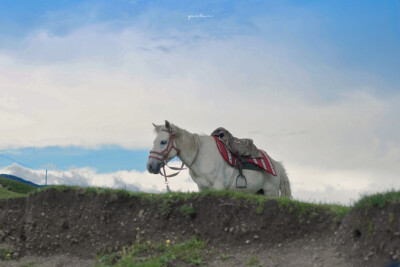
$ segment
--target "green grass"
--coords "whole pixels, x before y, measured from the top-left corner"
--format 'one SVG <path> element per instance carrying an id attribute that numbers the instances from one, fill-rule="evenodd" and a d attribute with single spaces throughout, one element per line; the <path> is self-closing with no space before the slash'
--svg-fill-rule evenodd
<path id="1" fill-rule="evenodd" d="M 142 193 L 129 191 L 120 189 L 114 189 L 98 187 L 82 187 L 78 186 L 58 185 L 50 185 L 52 186 L 41 187 L 43 188 L 38 188 L 34 191 L 31 192 L 31 194 L 35 194 L 47 191 L 48 190 L 57 190 L 62 192 L 65 191 L 75 190 L 79 193 L 83 195 L 89 195 L 89 196 L 98 194 L 113 195 L 117 195 L 122 196 L 120 195 L 129 196 L 140 196 L 147 193 Z"/>
<path id="2" fill-rule="evenodd" d="M 0 199 L 8 199 L 13 198 L 26 197 L 27 195 L 28 194 L 24 194 L 16 193 L 12 191 L 8 190 L 4 188 L 0 188 Z"/>
<path id="3" fill-rule="evenodd" d="M 400 191 L 389 191 L 387 192 L 379 193 L 362 197 L 359 201 L 357 201 L 354 205 L 355 208 L 370 207 L 375 207 L 382 208 L 389 204 L 394 203 L 400 203 Z"/>
<path id="4" fill-rule="evenodd" d="M 76 190 L 80 194 L 89 196 L 99 194 L 109 195 L 111 201 L 121 196 L 129 198 L 138 197 L 142 202 L 158 203 L 160 213 L 167 219 L 176 205 L 184 215 L 192 218 L 196 212 L 186 201 L 209 197 L 227 197 L 237 201 L 239 206 L 245 203 L 253 205 L 255 212 L 259 214 L 263 212 L 267 200 L 272 199 L 276 200 L 281 208 L 290 212 L 296 212 L 300 221 L 310 217 L 317 216 L 319 212 L 323 211 L 333 214 L 335 221 L 340 221 L 352 208 L 365 207 L 376 207 L 381 208 L 389 203 L 400 202 L 400 191 L 393 191 L 366 196 L 355 203 L 353 207 L 334 204 L 309 203 L 293 200 L 286 198 L 269 198 L 264 196 L 227 191 L 207 191 L 186 193 L 176 192 L 172 192 L 160 194 L 154 194 L 128 191 L 124 190 L 94 187 L 84 187 L 60 185 L 58 186 L 52 186 L 36 189 L 38 188 L 20 189 L 24 187 L 20 185 L 13 185 L 13 188 L 19 188 L 20 192 L 25 190 L 31 190 L 29 194 L 34 194 L 53 189 L 61 191 Z M 0 198 L 22 197 L 24 194 L 16 194 L 13 192 L 5 192 L 3 189 L 0 193 Z"/>
<path id="5" fill-rule="evenodd" d="M 181 206 L 181 211 L 185 216 L 189 218 L 193 218 L 195 216 L 196 212 L 194 208 L 191 205 L 187 205 L 185 204 Z"/>
<path id="6" fill-rule="evenodd" d="M 257 256 L 253 256 L 249 258 L 248 266 L 253 267 L 257 267 L 261 266 L 260 263 L 260 262 Z"/>
<path id="7" fill-rule="evenodd" d="M 113 266 L 158 266 L 167 266 L 174 262 L 183 263 L 184 266 L 191 264 L 200 265 L 205 263 L 203 258 L 206 253 L 205 247 L 207 243 L 194 237 L 192 239 L 182 242 L 174 244 L 169 240 L 155 244 L 153 244 L 149 241 L 143 242 L 139 241 L 135 244 L 129 247 L 124 247 L 122 251 L 102 254 L 98 256 L 98 262 L 96 266 L 100 267 Z"/>
<path id="8" fill-rule="evenodd" d="M 4 187 L 0 189 L 0 199 L 8 199 L 13 198 L 26 197 L 28 194 L 37 190 L 37 187 L 24 183 L 0 176 L 0 184 Z M 6 187 L 10 189 L 10 190 L 3 188 Z"/>
<path id="9" fill-rule="evenodd" d="M 2 186 L 7 186 L 12 191 L 16 193 L 23 194 L 27 194 L 36 190 L 37 188 L 37 187 L 24 183 L 0 176 L 0 184 L 4 185 Z"/>
<path id="10" fill-rule="evenodd" d="M 0 261 L 6 261 L 15 259 L 15 257 L 13 257 L 13 253 L 11 248 L 1 248 L 0 246 Z"/>
<path id="11" fill-rule="evenodd" d="M 330 213 L 334 216 L 334 221 L 340 221 L 347 214 L 348 214 L 352 207 L 334 204 L 323 204 L 311 203 L 303 202 L 295 200 L 291 200 L 287 198 L 279 198 L 278 201 L 281 209 L 285 209 L 291 212 L 296 212 L 299 220 L 301 222 L 308 217 L 313 217 L 318 215 L 318 213 L 324 211 Z"/>
<path id="12" fill-rule="evenodd" d="M 41 265 L 38 265 L 33 262 L 28 262 L 30 263 L 23 264 L 18 267 L 37 267 L 35 266 L 39 267 Z"/>
<path id="13" fill-rule="evenodd" d="M 229 259 L 230 258 L 234 256 L 230 254 L 222 254 L 220 255 L 222 260 L 224 260 L 224 261 Z"/>
<path id="14" fill-rule="evenodd" d="M 261 195 L 249 194 L 227 191 L 215 191 L 207 190 L 199 192 L 181 193 L 183 192 L 172 192 L 160 194 L 154 194 L 111 189 L 88 187 L 82 187 L 61 185 L 59 186 L 51 186 L 44 188 L 40 188 L 32 193 L 37 193 L 52 189 L 63 191 L 70 190 L 76 190 L 81 194 L 85 195 L 104 194 L 116 197 L 120 196 L 131 197 L 139 197 L 142 201 L 152 203 L 157 202 L 159 206 L 159 211 L 163 217 L 168 218 L 172 212 L 174 207 L 181 205 L 180 210 L 186 217 L 193 217 L 196 212 L 193 207 L 189 206 L 186 201 L 208 197 L 227 197 L 236 201 L 239 206 L 244 202 L 255 206 L 255 213 L 262 214 L 266 201 L 271 199 L 276 200 L 281 208 L 290 212 L 294 211 L 298 213 L 298 217 L 300 221 L 310 216 L 316 216 L 322 209 L 334 215 L 335 221 L 340 221 L 342 217 L 348 213 L 351 207 L 334 204 L 320 204 L 310 203 L 293 200 L 286 198 L 269 198 Z"/>

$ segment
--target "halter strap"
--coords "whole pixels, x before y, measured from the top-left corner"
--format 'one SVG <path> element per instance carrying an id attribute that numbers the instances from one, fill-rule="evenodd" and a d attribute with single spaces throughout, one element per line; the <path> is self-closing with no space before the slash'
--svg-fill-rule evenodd
<path id="1" fill-rule="evenodd" d="M 175 149 L 177 152 L 178 157 L 180 153 L 180 150 L 174 146 L 174 143 L 173 143 L 175 136 L 173 133 L 174 132 L 169 132 L 170 134 L 168 146 L 163 150 L 160 152 L 152 150 L 151 149 L 149 158 L 153 158 L 161 161 L 164 162 L 168 159 L 169 154 L 171 153 L 172 149 Z M 153 156 L 150 154 L 156 154 L 161 156 L 162 157 Z"/>

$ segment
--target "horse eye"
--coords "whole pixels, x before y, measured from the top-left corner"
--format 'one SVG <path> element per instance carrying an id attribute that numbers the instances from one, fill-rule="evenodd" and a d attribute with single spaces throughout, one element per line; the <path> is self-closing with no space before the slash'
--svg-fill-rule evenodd
<path id="1" fill-rule="evenodd" d="M 168 141 L 164 140 L 162 142 L 161 140 L 161 145 L 164 145 L 168 143 L 166 142 Z"/>

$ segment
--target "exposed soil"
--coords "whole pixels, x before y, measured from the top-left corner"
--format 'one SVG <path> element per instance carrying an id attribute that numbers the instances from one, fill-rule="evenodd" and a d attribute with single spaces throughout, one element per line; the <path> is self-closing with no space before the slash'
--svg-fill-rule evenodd
<path id="1" fill-rule="evenodd" d="M 388 264 L 392 259 L 392 262 L 398 262 L 396 266 L 400 266 L 400 203 L 392 203 L 383 208 L 371 207 L 363 207 L 355 208 L 344 218 L 341 226 L 338 232 L 338 237 L 336 240 L 339 250 L 346 254 L 348 258 L 358 266 L 382 266 L 382 263 Z"/>
<path id="2" fill-rule="evenodd" d="M 170 239 L 173 243 L 189 239 L 194 235 L 208 241 L 207 248 L 210 252 L 206 260 L 209 266 L 247 266 L 254 261 L 263 266 L 384 266 L 400 257 L 400 205 L 394 204 L 383 209 L 354 210 L 340 222 L 335 222 L 334 215 L 330 211 L 318 207 L 310 211 L 300 211 L 290 207 L 281 207 L 277 200 L 265 200 L 264 205 L 249 202 L 243 199 L 239 200 L 224 196 L 212 196 L 193 198 L 185 201 L 172 197 L 169 201 L 125 195 L 117 193 L 107 194 L 88 194 L 81 190 L 63 190 L 50 189 L 23 199 L 12 199 L 0 201 L 0 248 L 12 248 L 14 254 L 19 260 L 0 262 L 0 266 L 28 266 L 32 263 L 38 263 L 42 266 L 92 266 L 96 255 L 108 250 L 117 251 L 124 246 L 132 244 L 138 240 L 156 242 Z M 193 208 L 195 214 L 189 214 L 182 211 L 182 205 Z M 231 255 L 224 260 L 222 255 Z"/>

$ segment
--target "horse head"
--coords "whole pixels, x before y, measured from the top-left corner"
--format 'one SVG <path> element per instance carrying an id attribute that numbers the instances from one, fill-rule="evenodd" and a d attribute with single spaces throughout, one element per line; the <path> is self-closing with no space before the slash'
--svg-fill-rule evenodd
<path id="1" fill-rule="evenodd" d="M 157 125 L 153 124 L 155 128 L 155 132 L 157 135 L 153 143 L 152 151 L 151 149 L 149 158 L 147 162 L 147 170 L 151 173 L 156 174 L 160 173 L 160 169 L 166 164 L 173 158 L 178 155 L 179 155 L 180 151 L 176 146 L 175 140 L 174 140 L 176 136 L 174 127 L 167 121 L 165 121 L 165 125 Z"/>

